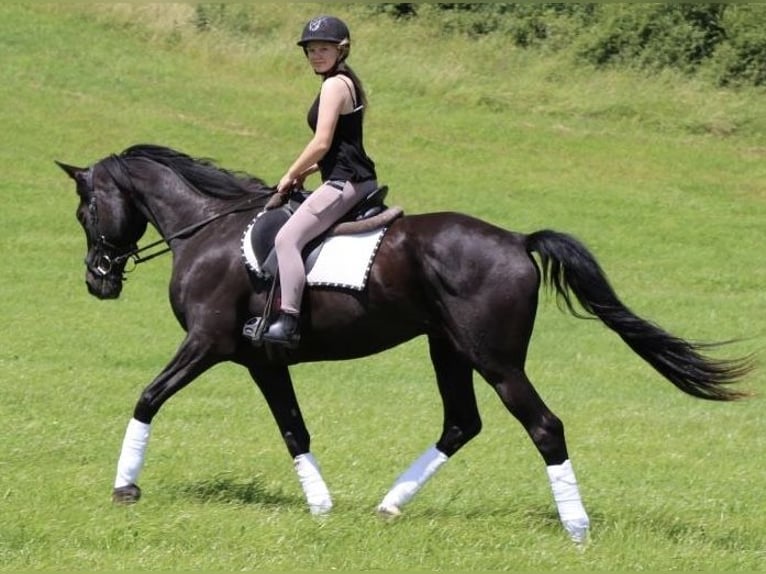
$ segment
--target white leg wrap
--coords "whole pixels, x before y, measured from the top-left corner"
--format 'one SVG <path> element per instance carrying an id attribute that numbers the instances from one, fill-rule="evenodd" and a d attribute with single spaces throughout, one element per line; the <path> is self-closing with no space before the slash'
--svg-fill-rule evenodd
<path id="1" fill-rule="evenodd" d="M 145 453 L 150 435 L 151 426 L 135 419 L 131 419 L 127 426 L 117 467 L 117 473 L 114 486 L 117 488 L 132 484 L 136 484 L 137 480 L 143 466 Z"/>
<path id="2" fill-rule="evenodd" d="M 294 466 L 300 483 L 303 490 L 311 513 L 315 515 L 320 515 L 328 513 L 332 507 L 332 500 L 328 489 L 320 473 L 317 461 L 311 453 L 299 455 L 294 458 Z"/>
<path id="3" fill-rule="evenodd" d="M 577 543 L 582 543 L 586 541 L 589 525 L 589 519 L 581 500 L 577 483 L 570 460 L 558 465 L 552 465 L 546 467 L 553 494 L 562 524 L 572 540 Z"/>
<path id="4" fill-rule="evenodd" d="M 436 471 L 448 460 L 447 456 L 435 447 L 431 447 L 412 464 L 409 469 L 399 476 L 392 487 L 383 499 L 377 509 L 379 513 L 394 516 L 401 513 L 400 508 L 410 500 Z"/>

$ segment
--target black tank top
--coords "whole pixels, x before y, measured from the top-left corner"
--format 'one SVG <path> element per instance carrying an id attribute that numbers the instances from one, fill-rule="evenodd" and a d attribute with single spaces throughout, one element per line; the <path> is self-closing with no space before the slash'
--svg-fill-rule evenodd
<path id="1" fill-rule="evenodd" d="M 330 148 L 324 156 L 318 163 L 323 181 L 334 180 L 360 182 L 376 179 L 375 164 L 366 154 L 363 144 L 363 105 L 358 105 L 354 93 L 352 93 L 354 108 L 350 114 L 341 114 L 338 119 Z M 309 110 L 307 120 L 311 130 L 315 133 L 318 119 L 319 99 L 318 95 Z M 358 91 L 355 84 L 354 88 Z"/>

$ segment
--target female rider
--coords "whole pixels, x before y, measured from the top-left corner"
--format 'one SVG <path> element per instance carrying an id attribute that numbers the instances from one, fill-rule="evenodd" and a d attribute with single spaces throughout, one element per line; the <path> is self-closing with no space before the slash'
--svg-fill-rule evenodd
<path id="1" fill-rule="evenodd" d="M 305 245 L 339 219 L 355 204 L 377 188 L 375 165 L 365 152 L 362 129 L 366 96 L 360 80 L 346 63 L 350 48 L 350 33 L 345 23 L 333 16 L 318 16 L 306 24 L 299 42 L 314 72 L 322 78 L 321 88 L 308 113 L 308 123 L 315 135 L 279 181 L 276 192 L 287 195 L 293 188 L 301 185 L 306 176 L 319 170 L 323 183 L 303 202 L 278 233 L 275 242 L 279 272 L 281 300 L 279 316 L 262 336 L 267 341 L 295 349 L 300 341 L 299 320 L 302 297 L 306 279 L 301 253 Z"/>

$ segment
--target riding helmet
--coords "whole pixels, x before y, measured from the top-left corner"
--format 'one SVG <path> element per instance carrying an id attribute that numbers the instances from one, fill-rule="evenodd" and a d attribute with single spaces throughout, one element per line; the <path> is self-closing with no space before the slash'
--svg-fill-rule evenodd
<path id="1" fill-rule="evenodd" d="M 309 21 L 304 28 L 300 40 L 296 43 L 305 49 L 307 44 L 312 41 L 324 41 L 346 46 L 350 45 L 350 33 L 346 24 L 338 18 L 331 16 L 318 16 Z"/>

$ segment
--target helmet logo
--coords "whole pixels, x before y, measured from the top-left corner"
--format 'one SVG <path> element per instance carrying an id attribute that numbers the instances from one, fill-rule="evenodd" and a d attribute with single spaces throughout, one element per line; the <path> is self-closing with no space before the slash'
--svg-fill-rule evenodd
<path id="1" fill-rule="evenodd" d="M 311 32 L 315 32 L 319 30 L 322 26 L 323 23 L 325 19 L 324 17 L 320 17 L 313 19 L 309 24 L 309 29 Z"/>

